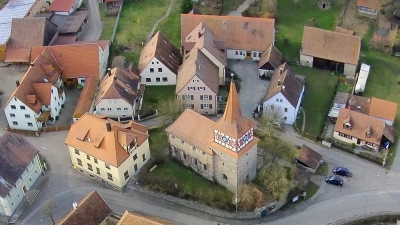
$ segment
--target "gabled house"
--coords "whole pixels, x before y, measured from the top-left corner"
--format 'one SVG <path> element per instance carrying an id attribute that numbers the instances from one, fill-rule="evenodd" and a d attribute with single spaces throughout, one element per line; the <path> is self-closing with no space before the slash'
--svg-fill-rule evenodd
<path id="1" fill-rule="evenodd" d="M 116 67 L 109 71 L 107 75 L 103 79 L 100 84 L 97 96 L 95 101 L 95 105 L 96 111 L 109 117 L 118 119 L 122 118 L 131 117 L 136 115 L 136 111 L 141 109 L 141 105 L 143 100 L 143 89 L 140 88 L 140 78 L 137 74 L 139 73 L 136 69 L 136 73 L 131 70 L 123 69 Z"/>
<path id="2" fill-rule="evenodd" d="M 53 0 L 49 7 L 47 9 L 48 12 L 53 12 L 54 14 L 63 15 L 69 15 L 81 6 L 82 0 Z"/>
<path id="3" fill-rule="evenodd" d="M 230 85 L 230 90 L 225 110 L 223 116 L 216 122 L 213 121 L 199 114 L 191 109 L 187 109 L 166 129 L 171 153 L 171 157 L 175 158 L 180 161 L 184 165 L 191 168 L 200 175 L 225 187 L 233 192 L 237 191 L 242 184 L 252 181 L 256 177 L 257 163 L 257 144 L 259 139 L 253 136 L 255 125 L 252 121 L 243 115 L 241 111 L 238 95 L 233 81 Z"/>
<path id="4" fill-rule="evenodd" d="M 359 15 L 366 16 L 366 17 L 375 18 L 378 16 L 381 6 L 379 0 L 357 0 L 357 7 Z"/>
<path id="5" fill-rule="evenodd" d="M 87 79 L 83 88 L 79 99 L 76 105 L 75 109 L 73 113 L 73 121 L 75 122 L 82 116 L 88 112 L 92 113 L 94 112 L 94 108 L 95 98 L 98 88 L 99 82 L 98 78 L 96 76 L 92 76 Z"/>
<path id="6" fill-rule="evenodd" d="M 44 46 L 48 45 L 56 33 L 57 31 L 57 26 L 49 20 L 43 17 L 36 17 L 32 18 L 13 18 L 12 21 L 11 34 L 10 38 L 7 43 L 6 48 L 5 63 L 29 63 L 31 51 L 31 48 L 37 46 Z"/>
<path id="7" fill-rule="evenodd" d="M 42 46 L 32 48 L 31 61 L 35 59 L 39 55 L 47 48 L 50 53 L 56 59 L 58 63 L 63 69 L 62 79 L 65 86 L 75 86 L 79 84 L 83 86 L 85 82 L 90 76 L 95 75 L 100 80 L 102 79 L 106 71 L 107 67 L 109 52 L 109 40 L 100 40 L 95 42 L 78 43 L 67 45 Z"/>
<path id="8" fill-rule="evenodd" d="M 272 43 L 265 52 L 261 55 L 258 68 L 259 70 L 259 74 L 260 76 L 265 75 L 268 73 L 273 73 L 273 72 L 277 67 L 281 65 L 282 54 L 281 53 Z"/>
<path id="9" fill-rule="evenodd" d="M 209 29 L 205 23 L 201 23 L 185 38 L 184 47 L 183 45 L 184 51 L 184 55 L 189 54 L 192 49 L 198 49 L 205 55 L 218 67 L 219 71 L 219 85 L 225 84 L 225 68 L 227 65 L 226 50 L 225 41 L 219 40 L 215 37 L 211 30 Z"/>
<path id="10" fill-rule="evenodd" d="M 180 53 L 179 49 L 174 46 L 159 30 L 146 45 L 141 52 L 138 67 L 141 79 L 141 83 L 148 85 L 174 85 L 176 84 L 178 69 L 180 62 Z"/>
<path id="11" fill-rule="evenodd" d="M 193 49 L 191 52 L 186 54 L 183 64 L 180 67 L 178 73 L 178 78 L 176 86 L 176 92 L 177 98 L 182 99 L 187 109 L 190 108 L 201 114 L 217 114 L 217 110 L 218 80 L 218 67 L 203 53 L 198 49 Z"/>
<path id="12" fill-rule="evenodd" d="M 37 185 L 37 181 L 42 172 L 39 160 L 39 151 L 22 136 L 23 135 L 7 132 L 2 136 L 0 138 L 0 214 L 4 216 L 10 216 L 15 212 L 19 205 L 22 205 L 25 200 L 26 202 L 25 196 Z"/>
<path id="13" fill-rule="evenodd" d="M 263 107 L 265 110 L 269 106 L 278 107 L 282 111 L 283 119 L 286 124 L 293 124 L 296 120 L 299 109 L 302 99 L 304 91 L 304 81 L 296 77 L 294 72 L 290 69 L 286 62 L 275 69 L 263 99 Z"/>
<path id="14" fill-rule="evenodd" d="M 309 147 L 305 145 L 302 145 L 300 152 L 297 158 L 296 159 L 298 165 L 304 168 L 308 171 L 312 173 L 316 173 L 315 172 L 320 164 L 320 163 L 322 159 L 322 155 L 317 152 Z"/>
<path id="15" fill-rule="evenodd" d="M 154 216 L 147 215 L 142 213 L 127 211 L 126 210 L 118 222 L 117 225 L 132 225 L 136 224 L 147 225 L 175 225 L 177 224 Z"/>
<path id="16" fill-rule="evenodd" d="M 83 198 L 78 202 L 76 206 L 71 205 L 72 209 L 62 218 L 55 225 L 74 225 L 78 224 L 93 225 L 102 225 L 111 224 L 108 221 L 113 219 L 109 217 L 111 216 L 113 211 L 96 190 L 95 190 Z"/>
<path id="17" fill-rule="evenodd" d="M 351 144 L 353 143 L 359 146 L 378 151 L 381 144 L 387 141 L 394 144 L 395 134 L 396 132 L 392 126 L 388 125 L 383 121 L 373 117 L 354 111 L 345 108 L 341 108 L 339 112 L 338 118 L 336 123 L 334 129 L 333 137 L 341 141 Z"/>
<path id="18" fill-rule="evenodd" d="M 72 125 L 65 142 L 68 148 L 73 167 L 81 172 L 104 182 L 118 189 L 122 189 L 128 182 L 130 178 L 135 175 L 150 158 L 150 154 L 148 138 L 148 128 L 132 121 L 127 124 L 122 124 L 112 120 L 103 115 L 99 115 L 87 113 Z"/>
<path id="19" fill-rule="evenodd" d="M 355 76 L 360 54 L 361 44 L 361 37 L 359 36 L 338 32 L 320 29 L 315 27 L 305 26 L 302 41 L 302 47 L 300 53 L 300 64 L 304 66 L 313 67 L 321 69 L 327 69 L 332 71 L 336 71 L 348 76 Z"/>
<path id="20" fill-rule="evenodd" d="M 3 108 L 10 128 L 17 130 L 39 131 L 44 125 L 45 127 L 48 120 L 56 120 L 65 102 L 66 98 L 64 90 L 64 86 L 61 78 L 63 70 L 55 59 L 47 49 L 33 61 L 33 62 L 21 80 L 16 82 L 16 90 L 13 92 Z"/>
<path id="21" fill-rule="evenodd" d="M 230 16 L 205 15 L 191 14 L 181 14 L 181 42 L 183 47 L 185 38 L 202 22 L 206 24 L 214 34 L 217 39 L 225 41 L 227 52 L 227 59 L 246 59 L 259 60 L 262 54 L 269 46 L 275 42 L 275 19 Z"/>

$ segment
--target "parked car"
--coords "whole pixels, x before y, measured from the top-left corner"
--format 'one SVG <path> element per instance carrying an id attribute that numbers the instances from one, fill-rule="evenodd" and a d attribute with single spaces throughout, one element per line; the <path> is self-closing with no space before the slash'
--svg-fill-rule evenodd
<path id="1" fill-rule="evenodd" d="M 342 187 L 343 183 L 343 179 L 337 176 L 333 175 L 326 177 L 325 180 L 327 183 Z"/>
<path id="2" fill-rule="evenodd" d="M 344 177 L 348 177 L 350 173 L 348 169 L 344 167 L 337 167 L 333 169 L 333 173 L 337 175 L 344 176 Z"/>

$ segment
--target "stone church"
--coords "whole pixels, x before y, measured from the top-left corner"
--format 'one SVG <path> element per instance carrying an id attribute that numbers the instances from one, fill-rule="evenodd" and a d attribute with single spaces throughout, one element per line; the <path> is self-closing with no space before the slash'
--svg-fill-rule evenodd
<path id="1" fill-rule="evenodd" d="M 190 109 L 186 109 L 177 120 L 166 129 L 170 146 L 171 156 L 177 159 L 186 166 L 191 168 L 199 174 L 208 179 L 216 182 L 234 192 L 243 184 L 251 181 L 256 177 L 257 163 L 257 144 L 259 139 L 254 136 L 255 123 L 241 113 L 240 103 L 234 82 L 230 83 L 230 91 L 224 114 L 217 122 L 215 122 L 200 114 Z"/>

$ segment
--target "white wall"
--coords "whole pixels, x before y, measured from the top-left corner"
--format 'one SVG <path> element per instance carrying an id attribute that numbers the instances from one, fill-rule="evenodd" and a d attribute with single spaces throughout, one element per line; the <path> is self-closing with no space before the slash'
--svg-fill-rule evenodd
<path id="1" fill-rule="evenodd" d="M 227 58 L 230 59 L 246 59 L 246 57 L 247 51 L 245 50 L 231 49 L 227 49 Z M 261 51 L 251 51 L 251 59 L 254 60 L 260 60 L 260 57 L 263 52 Z"/>
<path id="2" fill-rule="evenodd" d="M 54 86 L 52 86 L 53 93 L 51 93 L 50 109 L 51 107 L 50 115 L 54 118 L 59 115 L 61 110 L 62 110 L 62 106 L 65 102 L 66 98 L 65 96 L 65 92 L 64 91 L 60 97 L 59 96 L 58 89 Z"/>
<path id="3" fill-rule="evenodd" d="M 300 53 L 300 64 L 303 66 L 312 67 L 313 65 L 313 57 L 311 56 L 304 55 Z"/>
<path id="4" fill-rule="evenodd" d="M 99 113 L 104 114 L 112 118 L 116 118 L 120 117 L 121 118 L 130 117 L 135 114 L 135 105 L 131 106 L 128 102 L 121 98 L 117 99 L 103 99 L 99 101 L 95 107 L 96 107 L 96 111 Z M 118 111 L 118 108 L 120 108 L 120 111 Z"/>
<path id="5" fill-rule="evenodd" d="M 36 121 L 36 118 L 40 117 L 39 116 L 39 114 L 37 114 L 26 105 L 18 99 L 14 97 L 8 104 L 4 109 L 8 123 L 11 129 L 22 130 L 34 131 L 38 131 L 42 126 L 42 124 L 41 123 Z M 16 107 L 16 109 L 11 109 L 12 105 Z M 25 107 L 25 109 L 20 109 L 21 106 Z M 29 126 L 28 123 L 32 123 L 32 126 Z M 16 124 L 12 123 L 14 122 L 18 123 Z M 15 115 L 10 115 L 13 114 Z"/>
<path id="6" fill-rule="evenodd" d="M 107 69 L 108 60 L 109 54 L 109 43 L 104 50 L 102 49 L 100 45 L 98 46 L 99 50 L 99 80 L 101 80 L 105 74 Z"/>
<path id="7" fill-rule="evenodd" d="M 283 115 L 286 119 L 285 123 L 288 124 L 292 124 L 296 121 L 298 109 L 300 104 L 300 100 L 298 103 L 296 108 L 292 106 L 288 100 L 281 94 L 283 93 L 279 93 L 277 94 L 266 101 L 263 104 L 264 109 L 267 108 L 268 105 L 273 105 L 281 108 Z M 285 107 L 287 110 L 287 112 L 285 112 Z"/>
<path id="8" fill-rule="evenodd" d="M 154 57 L 149 63 L 143 70 L 140 75 L 141 77 L 141 82 L 142 84 L 151 85 L 160 85 L 158 86 L 165 85 L 175 85 L 176 83 L 176 79 L 177 75 L 175 74 L 164 65 L 158 59 Z M 151 67 L 154 71 L 155 72 L 150 72 Z M 167 81 L 163 81 L 163 78 L 167 78 Z M 150 82 L 145 81 L 148 79 L 152 79 L 151 80 Z M 159 72 L 159 67 L 162 71 L 163 72 Z M 159 80 L 159 82 L 157 82 L 157 77 Z"/>

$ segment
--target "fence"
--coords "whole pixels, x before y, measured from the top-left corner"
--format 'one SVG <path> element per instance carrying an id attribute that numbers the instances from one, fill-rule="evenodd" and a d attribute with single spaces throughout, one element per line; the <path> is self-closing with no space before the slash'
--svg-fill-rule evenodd
<path id="1" fill-rule="evenodd" d="M 121 1 L 120 9 L 119 10 L 116 21 L 115 22 L 114 28 L 113 31 L 111 38 L 110 42 L 111 40 L 111 44 L 112 43 L 114 39 L 118 25 L 119 19 L 120 19 L 120 15 L 122 10 L 123 4 L 124 1 Z"/>
<path id="2" fill-rule="evenodd" d="M 43 127 L 41 128 L 40 132 L 50 132 L 55 131 L 70 130 L 71 126 L 72 125 L 65 125 L 63 126 L 58 126 L 52 127 L 54 126 L 48 127 Z"/>

